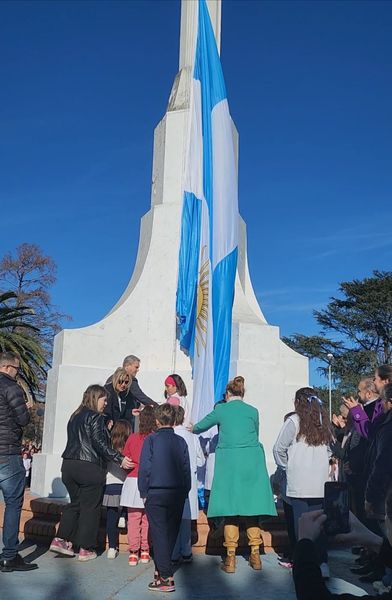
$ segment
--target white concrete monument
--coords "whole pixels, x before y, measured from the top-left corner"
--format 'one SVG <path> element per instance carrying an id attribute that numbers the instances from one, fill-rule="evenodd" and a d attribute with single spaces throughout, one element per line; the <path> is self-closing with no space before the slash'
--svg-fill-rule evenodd
<path id="1" fill-rule="evenodd" d="M 166 114 L 155 129 L 152 177 L 151 207 L 141 220 L 140 240 L 134 271 L 128 286 L 115 306 L 101 321 L 81 329 L 65 329 L 56 336 L 52 364 L 48 377 L 42 454 L 35 456 L 31 491 L 40 495 L 64 496 L 66 491 L 61 481 L 61 456 L 66 444 L 66 426 L 70 415 L 80 403 L 83 392 L 90 383 L 103 383 L 129 353 L 141 357 L 140 385 L 147 394 L 158 401 L 163 400 L 163 382 L 168 373 L 175 371 L 185 379 L 191 400 L 192 386 L 190 360 L 180 349 L 176 337 L 176 321 L 175 308 L 182 199 L 182 180 L 185 157 L 190 84 L 197 26 L 197 1 L 182 0 L 179 70 L 170 95 Z M 271 448 L 282 423 L 284 414 L 292 409 L 293 392 L 308 382 L 308 361 L 281 342 L 278 327 L 267 324 L 254 293 L 248 269 L 245 222 L 241 218 L 238 263 L 233 314 L 231 376 L 238 374 L 245 376 L 246 400 L 260 410 L 261 435 L 266 451 L 268 463 L 272 467 Z M 221 0 L 208 0 L 208 6 L 217 42 L 220 48 Z M 261 221 L 259 230 L 272 225 Z M 238 145 L 238 135 L 233 123 L 233 134 Z"/>

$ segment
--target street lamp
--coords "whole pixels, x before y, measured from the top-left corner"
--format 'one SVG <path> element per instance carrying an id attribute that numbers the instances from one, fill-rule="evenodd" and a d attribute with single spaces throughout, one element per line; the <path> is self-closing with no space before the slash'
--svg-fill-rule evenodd
<path id="1" fill-rule="evenodd" d="M 332 419 L 332 362 L 334 358 L 333 354 L 328 352 L 327 357 L 327 358 L 329 362 L 328 367 L 328 377 L 329 397 L 329 414 L 330 422 Z"/>

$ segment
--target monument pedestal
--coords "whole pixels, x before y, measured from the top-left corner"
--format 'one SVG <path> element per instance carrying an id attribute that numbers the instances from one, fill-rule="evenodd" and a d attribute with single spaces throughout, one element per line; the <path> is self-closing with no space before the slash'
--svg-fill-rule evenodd
<path id="1" fill-rule="evenodd" d="M 188 129 L 190 64 L 194 42 L 197 2 L 182 0 L 180 70 L 175 80 L 166 114 L 155 129 L 151 205 L 149 212 L 142 218 L 138 253 L 132 277 L 123 295 L 107 316 L 97 323 L 80 329 L 64 330 L 56 336 L 52 367 L 48 375 L 43 443 L 42 453 L 34 458 L 31 490 L 38 495 L 64 496 L 66 491 L 61 481 L 61 456 L 66 444 L 66 425 L 71 414 L 81 402 L 84 390 L 92 383 L 103 384 L 128 353 L 141 357 L 140 384 L 147 394 L 158 402 L 163 400 L 164 379 L 171 372 L 177 372 L 184 379 L 192 401 L 191 365 L 188 357 L 180 350 L 176 337 L 176 317 L 175 313 L 182 199 L 182 185 Z M 246 400 L 260 410 L 261 438 L 265 446 L 268 464 L 272 467 L 272 445 L 283 421 L 283 415 L 293 409 L 292 399 L 296 389 L 308 383 L 308 360 L 281 343 L 278 328 L 267 324 L 254 294 L 248 270 L 245 223 L 240 218 L 238 266 L 233 313 L 233 333 L 230 377 L 239 374 L 245 376 Z M 215 0 L 208 3 L 218 41 L 220 30 L 220 2 Z M 233 134 L 238 148 L 238 135 L 233 123 Z"/>

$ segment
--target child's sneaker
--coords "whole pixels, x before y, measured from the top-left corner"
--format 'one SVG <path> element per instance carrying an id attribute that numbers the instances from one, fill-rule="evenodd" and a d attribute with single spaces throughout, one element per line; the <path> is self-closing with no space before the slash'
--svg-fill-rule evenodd
<path id="1" fill-rule="evenodd" d="M 117 549 L 113 548 L 109 548 L 107 552 L 107 558 L 110 559 L 115 559 L 117 557 L 118 553 Z"/>
<path id="2" fill-rule="evenodd" d="M 125 517 L 120 517 L 118 521 L 118 528 L 121 529 L 125 529 L 126 527 L 126 522 Z"/>
<path id="3" fill-rule="evenodd" d="M 142 551 L 140 555 L 140 563 L 145 564 L 149 563 L 150 561 L 150 555 L 148 551 Z"/>
<path id="4" fill-rule="evenodd" d="M 78 558 L 78 560 L 84 562 L 92 560 L 97 558 L 97 553 L 94 551 L 90 551 L 86 549 L 82 548 L 80 548 Z"/>
<path id="5" fill-rule="evenodd" d="M 54 552 L 67 556 L 73 557 L 75 554 L 72 547 L 72 543 L 64 540 L 60 538 L 55 537 L 52 541 L 49 549 Z"/>
<path id="6" fill-rule="evenodd" d="M 148 585 L 148 590 L 152 591 L 163 592 L 175 592 L 175 585 L 174 580 L 171 576 L 167 578 L 159 577 Z"/>
<path id="7" fill-rule="evenodd" d="M 137 552 L 131 552 L 129 556 L 128 561 L 129 566 L 133 567 L 138 565 L 139 560 Z"/>

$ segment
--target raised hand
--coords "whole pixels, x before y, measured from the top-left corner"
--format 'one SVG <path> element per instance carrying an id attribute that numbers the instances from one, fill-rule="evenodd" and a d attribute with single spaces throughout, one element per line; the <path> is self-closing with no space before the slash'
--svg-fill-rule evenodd
<path id="1" fill-rule="evenodd" d="M 359 402 L 355 398 L 351 396 L 349 397 L 344 397 L 343 395 L 342 400 L 343 402 L 348 409 L 351 409 L 359 405 Z"/>

